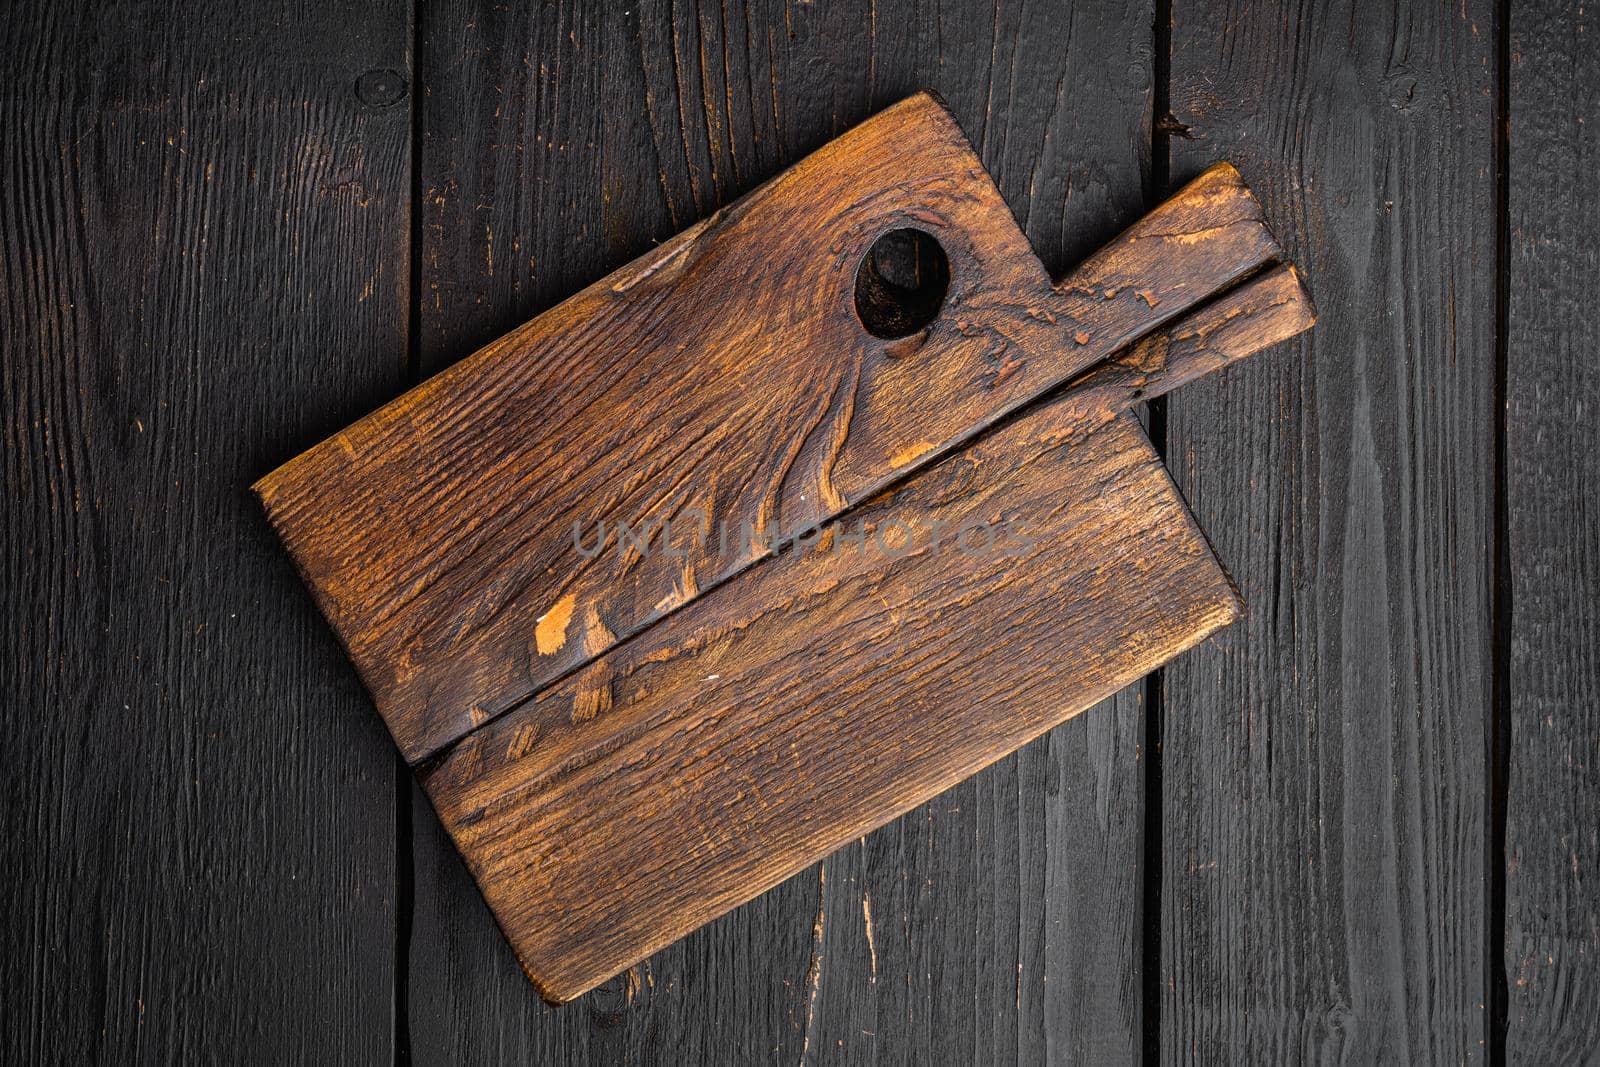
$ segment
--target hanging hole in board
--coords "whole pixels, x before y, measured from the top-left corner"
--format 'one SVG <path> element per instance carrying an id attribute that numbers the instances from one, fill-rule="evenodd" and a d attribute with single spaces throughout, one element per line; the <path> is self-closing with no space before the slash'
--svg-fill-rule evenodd
<path id="1" fill-rule="evenodd" d="M 937 317 L 948 291 L 950 279 L 949 260 L 938 241 L 924 230 L 901 228 L 887 232 L 877 239 L 862 259 L 856 275 L 855 301 L 858 318 L 869 333 L 881 339 L 903 338 L 922 330 Z"/>

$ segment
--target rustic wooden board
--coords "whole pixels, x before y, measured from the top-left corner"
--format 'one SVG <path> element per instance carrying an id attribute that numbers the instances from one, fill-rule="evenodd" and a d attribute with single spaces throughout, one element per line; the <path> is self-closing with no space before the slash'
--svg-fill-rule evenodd
<path id="1" fill-rule="evenodd" d="M 1285 268 L 1183 319 L 1172 333 L 1091 374 L 1065 396 L 978 441 L 716 590 L 455 745 L 423 775 L 425 786 L 536 986 L 551 1000 L 566 1001 L 960 780 L 1139 677 L 1237 616 L 1238 600 L 1127 408 L 1307 327 L 1312 318 L 1293 270 Z"/>
<path id="2" fill-rule="evenodd" d="M 1226 164 L 1206 172 L 1054 286 L 958 128 L 935 99 L 921 93 L 869 120 L 762 187 L 262 479 L 256 486 L 270 517 L 349 652 L 408 760 L 422 760 L 806 529 L 956 446 L 997 419 L 1277 256 L 1255 200 Z M 880 234 L 907 226 L 932 234 L 949 255 L 949 295 L 928 327 L 892 341 L 872 336 L 856 316 L 857 266 Z"/>
<path id="3" fill-rule="evenodd" d="M 1 1058 L 29 1062 L 230 1057 L 240 1048 L 383 1060 L 389 1024 L 416 1062 L 1129 1062 L 1139 1037 L 1138 697 L 1068 724 L 563 1010 L 541 1008 L 424 803 L 416 824 L 416 908 L 389 909 L 387 784 L 375 769 L 390 747 L 258 517 L 200 457 L 225 465 L 232 487 L 396 394 L 402 383 L 406 106 L 347 113 L 343 95 L 368 68 L 407 69 L 407 8 L 230 14 L 225 27 L 195 6 L 167 2 L 128 9 L 26 4 L 0 27 L 12 63 L 0 77 L 7 201 L 0 210 L 6 506 L 0 520 L 10 655 L 0 655 L 0 714 L 15 767 L 4 812 Z M 1047 266 L 1069 267 L 1135 218 L 1150 163 L 1150 93 L 1161 113 L 1164 9 L 1106 3 L 500 5 L 451 0 L 417 6 L 417 44 L 430 95 L 419 101 L 418 362 L 427 373 L 505 332 L 922 84 L 942 91 Z M 1431 156 L 1390 157 L 1378 192 L 1330 186 L 1324 157 L 1368 127 L 1443 149 L 1504 120 L 1448 71 L 1454 52 L 1415 44 L 1413 11 L 1280 9 L 1273 47 L 1179 49 L 1186 82 L 1263 109 L 1238 141 L 1202 121 L 1179 146 L 1179 169 L 1254 142 L 1300 147 L 1310 197 L 1278 217 L 1301 249 L 1369 222 L 1386 234 L 1406 217 L 1405 255 L 1454 241 L 1483 264 L 1506 219 L 1473 196 L 1404 194 Z M 1588 184 L 1534 171 L 1584 105 L 1589 53 L 1518 5 L 1518 45 L 1508 51 L 1516 116 L 1509 291 L 1520 359 L 1559 347 L 1553 308 L 1581 287 Z M 1198 936 L 1253 988 L 1191 996 L 1160 980 L 1171 1059 L 1196 1059 L 1246 1029 L 1218 1005 L 1249 1003 L 1252 1028 L 1323 1035 L 1353 1023 L 1337 925 L 1298 905 L 1265 906 L 1269 886 L 1241 877 L 1221 890 L 1250 900 L 1225 927 L 1168 918 L 1166 952 Z M 1582 882 L 1553 853 L 1525 853 L 1508 877 L 1509 977 L 1490 937 L 1489 988 L 1511 980 L 1513 1056 L 1582 1046 L 1584 955 L 1556 953 L 1521 986 L 1524 936 L 1556 928 L 1546 900 L 1580 918 Z M 1579 509 L 1545 495 L 1587 424 L 1548 413 L 1594 386 L 1546 356 L 1506 391 L 1537 423 L 1504 428 L 1519 503 L 1505 518 L 1519 544 L 1583 546 Z M 1282 841 L 1315 840 L 1314 816 L 1337 838 L 1343 807 L 1309 808 L 1301 775 L 1337 720 L 1292 721 L 1297 699 L 1258 704 L 1254 738 L 1275 727 L 1277 773 L 1198 814 L 1217 838 L 1258 834 L 1257 871 Z M 1517 704 L 1544 703 L 1559 679 L 1581 680 L 1583 629 L 1549 599 L 1585 584 L 1503 544 L 1505 575 L 1526 592 L 1496 616 L 1527 642 Z M 1533 736 L 1515 722 L 1511 850 L 1551 830 L 1566 739 Z M 1274 445 L 1255 438 L 1246 457 L 1262 495 L 1282 493 L 1276 448 L 1304 442 L 1284 547 L 1321 537 L 1307 487 L 1329 445 L 1315 406 Z M 1273 515 L 1214 471 L 1188 487 L 1248 534 L 1207 519 L 1246 585 L 1271 561 Z M 1422 256 L 1407 275 L 1441 290 L 1389 303 L 1395 331 L 1455 293 L 1461 355 L 1480 358 L 1484 302 Z M 1397 352 L 1366 312 L 1369 271 L 1315 277 L 1329 327 Z M 1214 395 L 1274 412 L 1357 354 L 1318 342 L 1317 373 L 1284 371 L 1288 392 L 1239 386 L 1271 371 L 1235 372 Z M 1437 424 L 1409 393 L 1378 414 L 1411 410 L 1422 433 L 1455 435 L 1440 461 L 1462 472 L 1486 427 L 1457 412 Z M 1447 804 L 1393 835 L 1405 854 L 1483 832 Z M 1471 539 L 1440 555 L 1424 529 L 1417 558 L 1389 579 L 1435 592 Z M 1314 553 L 1285 554 L 1284 604 L 1311 604 Z M 1331 73 L 1329 56 L 1374 35 L 1393 34 L 1392 65 L 1367 58 Z M 1178 21 L 1241 19 L 1242 6 L 1179 5 Z M 1471 7 L 1482 47 L 1505 48 L 1504 21 Z M 1241 716 L 1247 683 L 1218 667 L 1225 709 Z M 1577 696 L 1557 704 L 1556 727 L 1584 737 Z M 1257 688 L 1288 688 L 1263 653 L 1251 659 Z M 1471 743 L 1429 749 L 1446 776 Z M 1264 90 L 1310 61 L 1285 103 Z M 1386 661 L 1345 644 L 1339 670 Z M 1248 586 L 1251 614 L 1274 610 L 1270 588 Z M 1188 855 L 1174 848 L 1167 867 L 1183 889 Z M 1470 884 L 1466 861 L 1433 885 Z M 1467 112 L 1442 109 L 1441 76 Z"/>
<path id="4" fill-rule="evenodd" d="M 1173 175 L 1181 177 L 1218 158 L 1236 159 L 1312 284 L 1322 317 L 1295 357 L 1256 361 L 1168 399 L 1168 465 L 1252 608 L 1245 621 L 1166 671 L 1162 780 L 1161 1057 L 1168 1062 L 1483 1061 L 1487 1055 L 1488 913 L 1486 726 L 1491 715 L 1495 273 L 1492 4 L 1398 5 L 1379 13 L 1350 0 L 1297 7 L 1174 4 L 1172 42 Z"/>
<path id="5" fill-rule="evenodd" d="M 0 36 L 0 524 L 0 724 L 6 763 L 0 839 L 0 1060 L 7 1063 L 386 1062 L 393 1056 L 396 758 L 347 664 L 267 527 L 246 485 L 271 463 L 320 439 L 403 387 L 410 124 L 402 85 L 360 83 L 365 72 L 404 67 L 411 38 L 404 4 L 216 5 L 162 0 L 117 8 L 78 3 L 8 4 Z"/>
<path id="6" fill-rule="evenodd" d="M 1600 203 L 1595 176 L 1600 164 L 1595 138 L 1600 129 L 1600 22 L 1593 8 L 1544 3 L 1512 5 L 1509 58 L 1509 306 L 1505 417 L 1506 559 L 1505 618 L 1509 793 L 1505 827 L 1505 979 L 1509 990 L 1506 1063 L 1592 1063 L 1600 1051 L 1600 738 L 1600 377 L 1595 354 L 1600 351 Z"/>
<path id="7" fill-rule="evenodd" d="M 1034 247 L 1054 274 L 1081 261 L 1140 215 L 1150 179 L 1153 10 L 1148 3 L 1040 2 L 928 8 L 911 4 L 505 5 L 449 0 L 420 8 L 422 222 L 420 338 L 423 372 L 439 370 L 731 200 L 880 109 L 925 85 L 947 98 Z M 415 913 L 406 929 L 408 1039 L 417 1061 L 648 1062 L 870 1062 L 887 1055 L 913 1062 L 1125 1063 L 1138 1055 L 1141 1034 L 1143 704 L 1138 685 L 668 949 L 574 1004 L 552 1011 L 534 994 L 426 802 L 419 799 L 415 840 Z"/>

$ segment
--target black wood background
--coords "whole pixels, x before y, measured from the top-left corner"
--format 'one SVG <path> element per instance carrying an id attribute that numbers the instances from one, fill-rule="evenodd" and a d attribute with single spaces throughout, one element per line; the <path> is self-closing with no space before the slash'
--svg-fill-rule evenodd
<path id="1" fill-rule="evenodd" d="M 0 866 L 0 1055 L 5 1062 L 208 1061 L 651 1063 L 1596 1062 L 1600 1051 L 1600 576 L 1600 8 L 1545 2 L 1073 0 L 549 4 L 440 0 L 38 2 L 0 17 L 0 415 L 4 415 L 0 712 L 5 770 Z M 1136 687 L 562 1010 L 536 998 L 246 491 L 253 477 L 752 187 L 869 114 L 924 86 L 945 96 L 1048 266 L 1062 271 L 1212 160 L 1238 162 L 1309 279 L 1323 317 L 1309 337 L 1184 392 L 1150 415 L 1152 433 L 1250 603 L 1248 620 Z"/>

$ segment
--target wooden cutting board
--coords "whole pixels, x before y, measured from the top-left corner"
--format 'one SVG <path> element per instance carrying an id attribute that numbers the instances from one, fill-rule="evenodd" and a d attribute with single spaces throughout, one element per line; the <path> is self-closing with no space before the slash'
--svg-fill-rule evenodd
<path id="1" fill-rule="evenodd" d="M 961 779 L 1190 646 L 1238 615 L 1237 599 L 1128 407 L 1308 327 L 1311 308 L 1235 170 L 1216 166 L 1060 282 L 1049 279 L 959 130 L 938 102 L 922 94 L 878 115 L 749 195 L 263 478 L 256 489 L 541 994 L 565 1001 Z"/>

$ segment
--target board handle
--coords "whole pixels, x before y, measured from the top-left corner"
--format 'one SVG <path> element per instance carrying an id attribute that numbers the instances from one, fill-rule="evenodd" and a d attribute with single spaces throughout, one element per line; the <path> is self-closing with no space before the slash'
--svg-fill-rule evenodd
<path id="1" fill-rule="evenodd" d="M 1135 404 L 1153 399 L 1223 369 L 1309 329 L 1316 321 L 1315 307 L 1294 265 L 1283 264 L 1268 270 L 1077 376 L 1045 403 L 1064 407 L 1077 433 L 1088 433 L 1106 424 Z"/>

